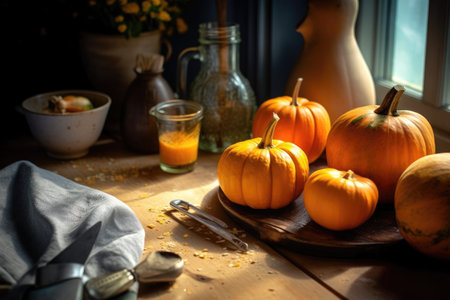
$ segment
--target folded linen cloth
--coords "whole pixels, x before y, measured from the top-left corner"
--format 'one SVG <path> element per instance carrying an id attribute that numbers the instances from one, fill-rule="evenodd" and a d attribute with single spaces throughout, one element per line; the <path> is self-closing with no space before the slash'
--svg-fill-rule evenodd
<path id="1" fill-rule="evenodd" d="M 13 285 L 34 283 L 33 269 L 48 262 L 74 241 L 75 238 L 99 221 L 102 221 L 102 226 L 90 255 L 85 264 L 85 274 L 89 277 L 98 276 L 125 268 L 133 268 L 139 261 L 143 252 L 145 234 L 141 224 L 131 209 L 125 204 L 116 198 L 103 192 L 81 185 L 52 172 L 40 168 L 28 161 L 19 161 L 0 170 L 0 283 Z"/>

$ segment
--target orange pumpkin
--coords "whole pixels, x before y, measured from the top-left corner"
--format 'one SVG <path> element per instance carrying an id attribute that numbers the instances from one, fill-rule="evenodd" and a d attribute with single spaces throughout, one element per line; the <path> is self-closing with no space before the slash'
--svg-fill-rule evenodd
<path id="1" fill-rule="evenodd" d="M 423 156 L 435 153 L 435 144 L 433 130 L 428 121 L 421 115 L 412 111 L 404 110 L 397 110 L 397 105 L 404 91 L 403 87 L 395 86 L 388 92 L 380 106 L 372 105 L 356 108 L 342 115 L 334 122 L 329 134 L 326 149 L 327 162 L 329 167 L 344 170 L 350 169 L 362 176 L 372 179 L 377 186 L 380 195 L 379 199 L 380 203 L 393 203 L 395 187 L 398 179 L 404 170 L 413 162 Z"/>
<path id="2" fill-rule="evenodd" d="M 308 179 L 305 185 L 303 197 L 305 207 L 312 220 L 324 227 L 333 230 L 347 230 L 355 228 L 361 225 L 371 217 L 375 211 L 378 200 L 378 191 L 376 185 L 369 179 L 355 174 L 350 170 L 345 172 L 330 168 L 315 171 Z"/>
<path id="3" fill-rule="evenodd" d="M 395 211 L 397 223 L 400 232 L 406 241 L 413 247 L 424 254 L 438 258 L 446 259 L 450 259 L 450 153 L 440 153 L 438 154 L 430 155 L 420 158 L 410 165 L 403 173 L 399 179 L 395 193 Z"/>
<path id="4" fill-rule="evenodd" d="M 286 96 L 270 99 L 264 102 L 257 110 L 254 117 L 252 131 L 253 137 L 261 137 L 264 132 L 266 124 L 271 120 L 273 111 L 281 117 L 274 134 L 273 138 L 293 143 L 300 147 L 307 155 L 310 163 L 315 161 L 321 154 L 325 148 L 327 136 L 330 129 L 330 120 L 327 112 L 324 107 L 320 104 L 298 96 L 302 79 L 299 77 L 293 93 L 293 97 Z"/>
<path id="5" fill-rule="evenodd" d="M 307 155 L 295 144 L 278 140 L 273 140 L 273 134 L 279 118 L 275 113 L 262 138 L 255 138 L 233 144 L 226 149 L 219 160 L 217 173 L 220 187 L 229 200 L 235 203 L 257 209 L 276 209 L 286 206 L 296 199 L 302 192 L 309 172 Z"/>

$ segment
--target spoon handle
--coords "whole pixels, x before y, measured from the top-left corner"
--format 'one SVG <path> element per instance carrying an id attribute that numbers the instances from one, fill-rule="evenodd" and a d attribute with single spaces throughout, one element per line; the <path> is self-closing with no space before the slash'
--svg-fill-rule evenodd
<path id="1" fill-rule="evenodd" d="M 127 290 L 136 280 L 135 274 L 130 270 L 125 269 L 113 273 L 93 278 L 87 281 L 85 285 L 85 288 L 89 296 L 94 299 L 107 299 L 114 296 L 119 294 Z"/>

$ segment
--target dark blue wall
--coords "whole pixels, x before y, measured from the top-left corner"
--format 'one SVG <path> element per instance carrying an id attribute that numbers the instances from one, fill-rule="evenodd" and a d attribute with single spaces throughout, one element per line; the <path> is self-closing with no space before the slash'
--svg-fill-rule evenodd
<path id="1" fill-rule="evenodd" d="M 306 0 L 250 0 L 246 1 L 234 0 L 228 0 L 227 21 L 240 24 L 242 41 L 240 47 L 240 64 L 243 75 L 248 78 L 256 94 L 258 103 L 273 97 L 284 95 L 284 87 L 293 64 L 302 48 L 302 37 L 296 30 L 297 25 L 302 21 L 306 14 L 307 6 Z M 164 76 L 175 88 L 176 66 L 176 60 L 178 55 L 184 48 L 198 45 L 198 25 L 204 22 L 216 21 L 216 1 L 208 0 L 194 0 L 185 13 L 185 19 L 189 26 L 187 34 L 170 38 L 174 50 L 172 58 L 166 63 Z M 190 73 L 195 73 L 195 62 Z"/>
<path id="2" fill-rule="evenodd" d="M 78 48 L 78 32 L 70 22 L 73 13 L 63 0 L 33 1 L 29 0 L 17 1 L 1 1 L 1 20 L 16 20 L 2 26 L 4 39 L 2 43 L 3 58 L 2 69 L 5 78 L 2 85 L 2 109 L 0 109 L 0 144 L 19 135 L 29 134 L 25 118 L 14 109 L 26 98 L 44 92 L 66 89 L 92 89 L 83 70 Z M 239 23 L 241 28 L 240 63 L 242 73 L 248 78 L 256 94 L 258 104 L 272 97 L 283 95 L 284 86 L 293 64 L 302 47 L 302 39 L 300 34 L 296 32 L 296 25 L 304 18 L 307 7 L 306 0 L 228 0 L 228 21 Z M 184 48 L 197 45 L 198 25 L 204 22 L 216 21 L 216 0 L 193 0 L 185 12 L 185 19 L 189 26 L 189 31 L 184 35 L 170 37 L 174 52 L 172 56 L 165 66 L 164 76 L 175 90 L 175 80 L 177 56 Z"/>

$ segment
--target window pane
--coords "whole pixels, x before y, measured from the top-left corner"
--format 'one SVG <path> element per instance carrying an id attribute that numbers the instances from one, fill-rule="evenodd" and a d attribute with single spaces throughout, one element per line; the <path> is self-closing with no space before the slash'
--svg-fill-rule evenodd
<path id="1" fill-rule="evenodd" d="M 443 106 L 446 110 L 450 111 L 450 20 L 447 24 L 447 28 L 446 51 L 446 56 L 445 61 L 446 61 L 445 65 L 446 65 L 445 69 L 444 86 L 444 101 Z"/>
<path id="2" fill-rule="evenodd" d="M 425 62 L 426 38 L 428 9 L 428 0 L 396 0 L 396 14 L 394 28 L 393 55 L 392 76 L 392 80 L 396 82 L 412 88 L 420 92 L 424 91 L 423 90 L 424 68 Z"/>

